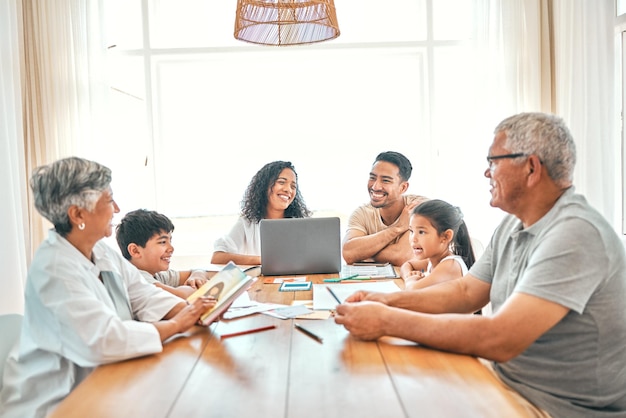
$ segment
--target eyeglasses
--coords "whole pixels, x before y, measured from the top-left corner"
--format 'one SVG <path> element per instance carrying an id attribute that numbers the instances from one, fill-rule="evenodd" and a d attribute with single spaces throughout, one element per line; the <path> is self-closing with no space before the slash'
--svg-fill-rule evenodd
<path id="1" fill-rule="evenodd" d="M 486 157 L 489 167 L 489 169 L 493 171 L 493 162 L 494 160 L 505 159 L 511 159 L 528 156 L 528 154 L 524 153 L 511 153 L 513 154 L 508 154 L 489 156 Z"/>

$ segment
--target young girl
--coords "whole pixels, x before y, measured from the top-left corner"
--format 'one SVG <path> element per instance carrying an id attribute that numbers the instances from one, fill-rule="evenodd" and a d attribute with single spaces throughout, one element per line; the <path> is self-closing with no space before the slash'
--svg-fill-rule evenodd
<path id="1" fill-rule="evenodd" d="M 401 275 L 405 282 L 405 289 L 417 289 L 461 277 L 466 274 L 475 260 L 474 254 L 467 228 L 460 209 L 442 200 L 433 199 L 422 203 L 414 208 L 411 214 L 409 227 L 410 235 L 410 243 L 413 249 L 414 258 L 404 263 L 401 267 Z"/>

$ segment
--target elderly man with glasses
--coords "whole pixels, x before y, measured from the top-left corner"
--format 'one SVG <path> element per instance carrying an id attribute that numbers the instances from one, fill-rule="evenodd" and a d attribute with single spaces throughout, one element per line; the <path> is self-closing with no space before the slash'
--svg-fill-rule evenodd
<path id="1" fill-rule="evenodd" d="M 574 417 L 626 417 L 626 352 L 623 348 L 626 337 L 626 253 L 620 239 L 608 222 L 575 191 L 572 182 L 576 153 L 574 142 L 568 129 L 559 117 L 541 113 L 524 113 L 507 118 L 498 125 L 487 159 L 489 165 L 484 174 L 490 181 L 491 205 L 509 213 L 496 230 L 484 254 L 463 278 L 420 290 L 385 294 L 358 292 L 337 308 L 336 322 L 343 325 L 356 337 L 370 340 L 386 335 L 404 338 L 435 348 L 472 355 L 488 360 L 495 373 L 535 416 Z M 491 302 L 494 314 L 490 316 L 462 315 L 482 308 L 487 302 Z"/>

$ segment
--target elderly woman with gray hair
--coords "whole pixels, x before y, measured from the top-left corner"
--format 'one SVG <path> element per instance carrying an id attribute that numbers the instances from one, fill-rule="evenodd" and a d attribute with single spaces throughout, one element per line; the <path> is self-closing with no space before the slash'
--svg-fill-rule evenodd
<path id="1" fill-rule="evenodd" d="M 38 249 L 31 264 L 25 290 L 25 312 L 20 340 L 13 349 L 7 361 L 0 398 L 0 417 L 37 417 L 47 415 L 98 365 L 161 352 L 163 341 L 177 333 L 186 331 L 198 321 L 201 314 L 216 302 L 210 298 L 201 298 L 191 304 L 143 280 L 138 270 L 101 239 L 112 234 L 112 217 L 120 210 L 112 196 L 110 169 L 92 161 L 71 157 L 35 169 L 30 182 L 36 209 L 55 226 Z"/>

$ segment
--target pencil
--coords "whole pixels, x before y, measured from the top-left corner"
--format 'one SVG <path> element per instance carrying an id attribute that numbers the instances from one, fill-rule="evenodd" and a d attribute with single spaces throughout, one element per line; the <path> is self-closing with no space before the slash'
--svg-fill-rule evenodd
<path id="1" fill-rule="evenodd" d="M 228 334 L 222 334 L 221 337 L 222 340 L 226 338 L 227 338 L 244 335 L 259 332 L 268 330 L 276 328 L 276 326 L 274 325 L 270 325 L 264 327 L 256 328 Z"/>
<path id="2" fill-rule="evenodd" d="M 310 337 L 314 339 L 320 343 L 323 343 L 323 339 L 312 332 L 306 329 L 297 323 L 294 323 L 295 328 L 299 330 Z"/>
<path id="3" fill-rule="evenodd" d="M 334 278 L 324 279 L 324 282 L 340 282 L 342 281 L 355 279 L 360 275 L 358 274 L 353 274 L 353 275 L 345 277 L 338 277 Z"/>
<path id="4" fill-rule="evenodd" d="M 335 300 L 336 300 L 338 304 L 341 304 L 341 302 L 340 300 L 330 287 L 326 286 L 326 288 L 330 293 Z"/>
<path id="5" fill-rule="evenodd" d="M 342 278 L 342 280 L 348 280 L 359 277 L 359 273 L 355 274 L 345 277 Z"/>

